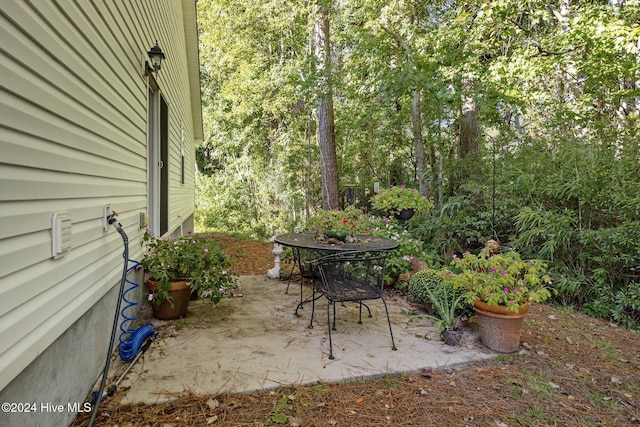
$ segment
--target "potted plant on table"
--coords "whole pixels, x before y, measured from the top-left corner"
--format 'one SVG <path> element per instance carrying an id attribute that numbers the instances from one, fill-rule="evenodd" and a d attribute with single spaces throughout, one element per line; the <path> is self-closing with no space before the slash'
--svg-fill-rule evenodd
<path id="1" fill-rule="evenodd" d="M 461 257 L 453 256 L 450 269 L 446 274 L 455 285 L 466 289 L 465 297 L 468 302 L 473 304 L 476 311 L 482 342 L 490 348 L 500 352 L 515 352 L 519 345 L 523 320 L 529 309 L 529 302 L 544 302 L 552 295 L 548 287 L 551 283 L 550 277 L 546 274 L 547 264 L 540 260 L 525 260 L 515 251 L 496 253 L 496 245 L 490 240 L 478 255 L 466 252 Z"/>
<path id="2" fill-rule="evenodd" d="M 319 210 L 307 223 L 307 228 L 315 232 L 317 240 L 321 240 L 336 244 L 341 244 L 345 242 L 350 243 L 355 241 L 354 234 L 361 233 L 366 230 L 367 220 L 362 211 L 354 207 L 348 207 L 343 210 Z"/>
<path id="3" fill-rule="evenodd" d="M 214 237 L 208 234 L 196 234 L 190 233 L 185 236 L 175 238 L 171 237 L 159 238 L 147 231 L 142 239 L 147 245 L 148 251 L 142 259 L 141 264 L 148 276 L 147 285 L 150 291 L 149 299 L 152 303 L 155 318 L 166 320 L 185 316 L 192 291 L 200 291 L 200 296 L 208 298 L 217 303 L 224 296 L 238 288 L 237 275 L 231 270 L 231 262 Z"/>
<path id="4" fill-rule="evenodd" d="M 395 186 L 388 189 L 383 189 L 371 198 L 372 207 L 381 214 L 393 216 L 400 220 L 407 220 L 411 218 L 415 212 L 426 212 L 430 210 L 432 206 L 431 202 L 427 198 L 423 196 L 415 189 L 405 188 L 403 184 L 402 186 Z"/>

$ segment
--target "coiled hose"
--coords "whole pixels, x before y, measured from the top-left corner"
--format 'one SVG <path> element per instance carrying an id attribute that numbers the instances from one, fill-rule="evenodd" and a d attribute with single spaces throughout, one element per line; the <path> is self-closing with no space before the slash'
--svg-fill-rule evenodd
<path id="1" fill-rule="evenodd" d="M 139 303 L 127 298 L 127 294 L 139 287 L 139 284 L 127 278 L 128 274 L 132 271 L 141 269 L 139 261 L 131 259 L 127 259 L 127 263 L 133 263 L 127 269 L 125 276 L 125 282 L 130 285 L 122 294 L 121 298 L 125 305 L 122 309 L 120 314 L 123 319 L 120 324 L 119 349 L 119 355 L 122 361 L 129 361 L 134 359 L 144 342 L 149 337 L 154 338 L 157 333 L 157 328 L 151 322 L 143 325 L 136 329 L 130 329 L 129 325 L 136 320 L 135 314 L 130 316 L 126 311 L 134 307 Z"/>
<path id="2" fill-rule="evenodd" d="M 97 415 L 100 402 L 104 392 L 112 354 L 118 326 L 118 321 L 121 314 L 121 303 L 124 298 L 118 298 L 115 311 L 109 344 L 99 389 L 96 395 L 98 397 L 93 407 L 92 414 L 87 426 L 92 427 Z M 123 271 L 119 288 L 119 294 L 123 296 L 127 273 L 129 272 L 129 249 L 128 244 L 129 242 L 128 237 L 122 228 L 121 224 L 116 219 L 117 214 L 114 212 L 107 217 L 109 224 L 114 226 L 116 230 L 122 237 L 124 248 L 123 256 L 124 260 Z M 139 340 L 144 333 L 140 331 L 140 336 L 130 337 L 134 340 Z M 141 330 L 145 327 L 139 329 Z"/>
<path id="3" fill-rule="evenodd" d="M 114 342 L 120 314 L 120 310 L 122 298 L 118 298 L 115 311 L 109 344 L 100 385 L 97 396 L 102 396 L 105 388 L 110 362 Z M 120 295 L 123 295 L 126 276 L 128 269 L 128 257 L 129 251 L 128 242 L 128 237 L 122 228 L 121 224 L 116 219 L 116 213 L 114 212 L 108 216 L 108 223 L 114 226 L 123 239 L 124 251 L 123 255 L 124 259 L 124 263 L 122 276 L 119 289 Z M 94 405 L 88 426 L 91 427 L 95 420 L 101 399 L 99 398 Z"/>

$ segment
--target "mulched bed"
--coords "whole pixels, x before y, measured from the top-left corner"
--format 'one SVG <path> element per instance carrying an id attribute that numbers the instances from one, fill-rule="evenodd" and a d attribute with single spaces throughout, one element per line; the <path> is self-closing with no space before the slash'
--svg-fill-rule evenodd
<path id="1" fill-rule="evenodd" d="M 101 405 L 95 426 L 274 426 L 496 426 L 640 426 L 640 333 L 619 328 L 604 320 L 591 318 L 569 309 L 542 305 L 533 305 L 525 321 L 521 346 L 518 353 L 498 356 L 492 360 L 452 369 L 427 371 L 347 383 L 284 387 L 277 390 L 258 393 L 209 396 L 186 395 L 171 403 L 155 405 L 118 406 L 117 395 Z M 265 274 L 273 265 L 272 244 L 218 236 L 227 253 L 232 253 L 236 270 L 241 274 Z M 89 417 L 84 413 L 75 420 L 74 426 L 86 425 Z"/>

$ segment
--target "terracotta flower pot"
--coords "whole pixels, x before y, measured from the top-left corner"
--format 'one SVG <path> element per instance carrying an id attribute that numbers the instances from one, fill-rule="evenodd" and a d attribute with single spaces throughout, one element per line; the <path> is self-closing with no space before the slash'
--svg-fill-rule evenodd
<path id="1" fill-rule="evenodd" d="M 492 306 L 477 300 L 474 304 L 474 308 L 477 314 L 477 319 L 479 326 L 481 342 L 494 351 L 505 353 L 515 352 L 519 346 L 523 321 L 529 309 L 529 304 L 527 303 L 521 307 L 519 313 L 508 310 L 503 306 Z"/>
<path id="2" fill-rule="evenodd" d="M 158 305 L 152 302 L 151 302 L 154 317 L 161 320 L 171 320 L 186 317 L 188 305 L 191 298 L 191 289 L 187 281 L 179 281 L 177 282 L 170 282 L 171 290 L 167 291 L 171 298 L 163 301 Z M 158 282 L 153 280 L 151 278 L 147 280 L 147 286 L 152 293 L 158 289 Z"/>

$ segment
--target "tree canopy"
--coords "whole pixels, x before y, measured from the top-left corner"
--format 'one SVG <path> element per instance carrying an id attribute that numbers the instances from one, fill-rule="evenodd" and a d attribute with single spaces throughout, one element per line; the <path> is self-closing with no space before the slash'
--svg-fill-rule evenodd
<path id="1" fill-rule="evenodd" d="M 365 207 L 377 181 L 382 188 L 401 184 L 420 189 L 437 207 L 434 214 L 414 224 L 414 231 L 443 262 L 452 251 L 476 248 L 491 236 L 528 254 L 551 260 L 570 300 L 586 301 L 599 292 L 615 298 L 616 292 L 640 281 L 640 145 L 638 136 L 640 105 L 640 2 L 636 0 L 600 2 L 576 1 L 503 0 L 470 2 L 443 0 L 355 0 L 298 2 L 269 0 L 198 0 L 202 86 L 206 141 L 199 153 L 198 221 L 205 227 L 265 236 L 277 229 L 294 229 L 323 203 L 317 107 L 327 93 L 319 89 L 327 81 L 332 86 L 335 146 L 339 190 L 355 186 L 359 204 Z M 314 41 L 319 6 L 324 10 L 331 29 L 330 68 L 319 66 Z"/>

